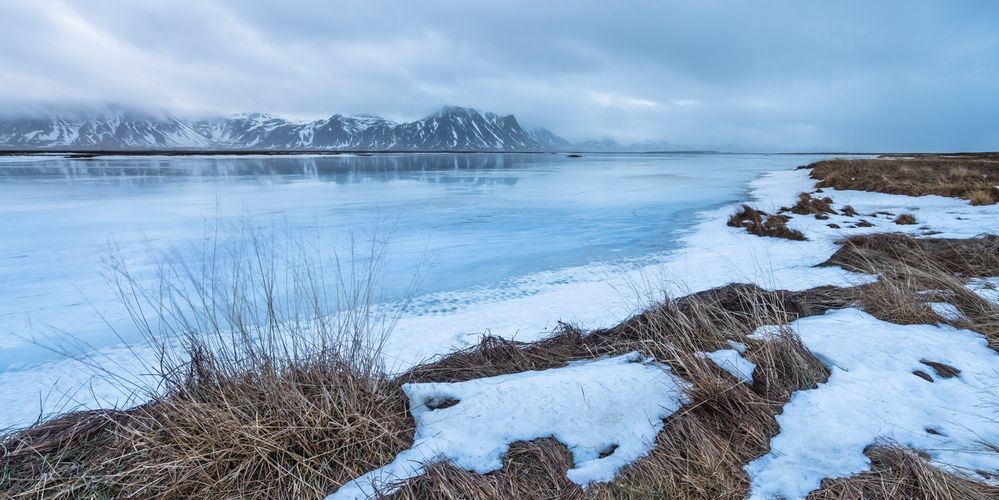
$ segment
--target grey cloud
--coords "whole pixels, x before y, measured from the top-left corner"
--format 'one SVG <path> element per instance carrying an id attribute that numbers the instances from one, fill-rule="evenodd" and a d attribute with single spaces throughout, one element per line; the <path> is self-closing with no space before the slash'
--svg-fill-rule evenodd
<path id="1" fill-rule="evenodd" d="M 665 139 L 680 145 L 736 144 L 746 149 L 956 150 L 997 148 L 999 99 L 994 89 L 999 87 L 999 4 L 992 2 L 790 2 L 673 2 L 517 1 L 495 2 L 247 1 L 46 2 L 11 0 L 0 7 L 0 103 L 8 109 L 41 104 L 114 102 L 191 114 L 261 111 L 310 118 L 337 112 L 378 114 L 398 120 L 415 118 L 448 103 L 514 114 L 530 125 L 546 126 L 573 140 L 612 137 L 623 142 Z"/>

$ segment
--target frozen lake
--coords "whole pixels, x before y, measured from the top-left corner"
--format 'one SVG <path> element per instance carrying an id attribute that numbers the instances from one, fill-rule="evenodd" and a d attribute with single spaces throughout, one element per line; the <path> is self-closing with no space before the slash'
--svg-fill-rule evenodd
<path id="1" fill-rule="evenodd" d="M 137 269 L 150 268 L 172 251 L 200 244 L 213 225 L 247 224 L 294 239 L 320 237 L 337 248 L 351 239 L 364 242 L 376 237 L 388 242 L 384 262 L 385 301 L 415 298 L 409 315 L 418 318 L 447 317 L 447 327 L 476 333 L 494 327 L 502 318 L 457 312 L 514 298 L 530 298 L 537 290 L 561 286 L 575 280 L 602 280 L 600 274 L 658 259 L 677 247 L 677 238 L 694 225 L 697 213 L 744 199 L 748 183 L 768 170 L 789 169 L 817 159 L 805 156 L 729 154 L 610 154 L 568 158 L 562 155 L 438 154 L 403 154 L 364 156 L 201 157 L 0 158 L 0 408 L 0 426 L 23 424 L 38 413 L 38 401 L 51 391 L 83 406 L 114 403 L 114 395 L 88 385 L 52 347 L 71 337 L 85 341 L 78 354 L 119 348 L 122 340 L 111 333 L 110 323 L 127 343 L 141 340 L 103 277 L 111 244 Z M 573 315 L 573 308 L 601 308 L 599 303 L 581 301 L 570 306 L 539 303 L 523 325 L 540 329 L 548 322 Z"/>

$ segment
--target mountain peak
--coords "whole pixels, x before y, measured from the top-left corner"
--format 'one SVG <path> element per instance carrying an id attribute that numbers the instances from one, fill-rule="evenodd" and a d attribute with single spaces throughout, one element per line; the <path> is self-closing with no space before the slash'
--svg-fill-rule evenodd
<path id="1" fill-rule="evenodd" d="M 263 113 L 244 113 L 225 118 L 193 120 L 135 112 L 124 107 L 72 115 L 73 120 L 64 115 L 0 120 L 0 148 L 19 149 L 200 149 L 325 150 L 407 151 L 553 151 L 570 148 L 569 143 L 549 131 L 523 129 L 514 115 L 483 114 L 472 108 L 445 105 L 437 112 L 417 121 L 398 124 L 380 117 L 369 115 L 347 116 L 336 114 L 324 119 L 312 121 L 291 121 L 275 115 Z"/>
<path id="2" fill-rule="evenodd" d="M 476 115 L 481 115 L 477 110 L 473 108 L 457 106 L 453 105 L 445 105 L 433 115 L 440 115 L 438 116 L 447 115 L 467 116 Z"/>

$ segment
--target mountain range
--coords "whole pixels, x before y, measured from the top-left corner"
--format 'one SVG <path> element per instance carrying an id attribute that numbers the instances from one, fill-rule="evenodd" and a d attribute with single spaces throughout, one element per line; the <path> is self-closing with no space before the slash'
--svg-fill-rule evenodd
<path id="1" fill-rule="evenodd" d="M 67 149 L 92 150 L 169 149 L 232 149 L 289 151 L 300 150 L 408 151 L 562 151 L 572 149 L 572 144 L 547 129 L 525 129 L 512 114 L 503 116 L 464 107 L 447 106 L 437 112 L 412 122 L 397 123 L 375 116 L 345 116 L 338 114 L 316 121 L 293 121 L 269 114 L 251 113 L 228 117 L 192 120 L 166 115 L 156 115 L 118 107 L 110 107 L 100 112 L 52 114 L 42 117 L 25 117 L 0 119 L 0 149 Z"/>

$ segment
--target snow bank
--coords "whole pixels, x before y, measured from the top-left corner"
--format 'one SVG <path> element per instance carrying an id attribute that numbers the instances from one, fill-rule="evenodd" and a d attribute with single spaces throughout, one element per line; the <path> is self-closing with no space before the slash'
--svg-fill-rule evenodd
<path id="1" fill-rule="evenodd" d="M 661 420 L 672 414 L 686 401 L 683 391 L 687 384 L 673 375 L 668 367 L 633 353 L 601 360 L 572 363 L 563 368 L 525 372 L 455 383 L 423 383 L 404 386 L 417 427 L 413 447 L 399 454 L 392 463 L 368 473 L 345 485 L 328 498 L 335 499 L 365 498 L 373 495 L 375 489 L 420 474 L 427 463 L 449 460 L 457 466 L 478 473 L 486 473 L 502 468 L 501 459 L 513 442 L 552 436 L 567 446 L 572 453 L 575 467 L 567 472 L 568 479 L 582 486 L 611 480 L 621 468 L 649 452 L 663 424 Z"/>
<path id="2" fill-rule="evenodd" d="M 869 459 L 862 453 L 866 446 L 883 440 L 926 452 L 937 465 L 952 472 L 974 475 L 975 471 L 999 471 L 999 454 L 987 450 L 982 442 L 999 443 L 999 405 L 999 357 L 980 334 L 947 326 L 899 325 L 881 321 L 857 309 L 844 309 L 791 323 L 806 346 L 832 371 L 828 381 L 815 389 L 796 392 L 777 418 L 781 431 L 770 443 L 771 452 L 744 467 L 751 479 L 751 498 L 805 498 L 808 493 L 818 488 L 822 479 L 846 477 L 869 469 Z M 956 377 L 937 372 L 930 364 L 939 362 L 961 371 Z M 758 337 L 767 335 L 775 327 L 764 327 L 753 334 Z M 932 378 L 932 383 L 913 373 L 918 371 Z"/>

